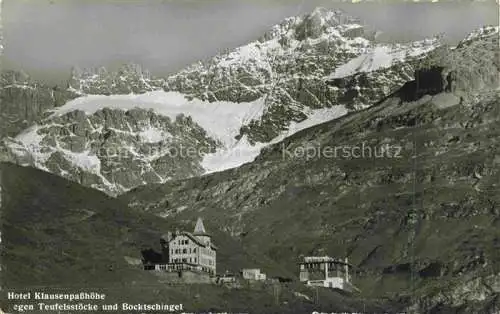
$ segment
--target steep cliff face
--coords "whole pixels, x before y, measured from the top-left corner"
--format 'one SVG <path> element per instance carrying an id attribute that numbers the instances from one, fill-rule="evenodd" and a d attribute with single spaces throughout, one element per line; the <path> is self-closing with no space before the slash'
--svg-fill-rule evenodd
<path id="1" fill-rule="evenodd" d="M 0 138 L 8 136 L 14 136 L 27 127 L 40 120 L 45 112 L 51 109 L 62 105 L 68 101 L 79 96 L 77 93 L 56 87 L 52 87 L 33 82 L 25 73 L 10 71 L 6 71 L 1 74 L 0 83 L 0 101 L 1 105 L 0 116 Z"/>
<path id="2" fill-rule="evenodd" d="M 492 73 L 499 69 L 483 70 L 484 64 L 493 64 L 493 60 L 477 58 L 456 88 L 447 89 L 442 75 L 447 66 L 418 70 L 416 77 L 431 79 L 411 90 L 422 96 L 406 99 L 404 89 L 372 107 L 302 131 L 263 150 L 255 161 L 238 168 L 202 177 L 135 189 L 122 197 L 136 210 L 146 210 L 171 219 L 193 219 L 202 210 L 206 221 L 217 222 L 222 230 L 240 240 L 249 251 L 256 248 L 291 272 L 296 271 L 295 259 L 300 255 L 327 254 L 346 256 L 357 266 L 353 281 L 366 296 L 392 299 L 419 313 L 492 313 L 499 308 L 498 275 L 500 271 L 500 199 L 497 192 L 500 179 L 500 127 L 500 95 Z M 495 56 L 498 46 L 498 35 L 476 38 L 478 43 L 450 50 L 457 55 L 455 69 L 468 62 L 471 55 Z"/>

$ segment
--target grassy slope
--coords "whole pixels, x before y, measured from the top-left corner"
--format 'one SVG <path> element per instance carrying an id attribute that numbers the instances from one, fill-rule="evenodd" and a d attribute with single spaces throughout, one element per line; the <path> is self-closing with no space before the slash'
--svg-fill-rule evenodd
<path id="1" fill-rule="evenodd" d="M 144 213 L 132 212 L 121 202 L 92 189 L 86 188 L 38 170 L 5 163 L 1 165 L 2 189 L 2 291 L 64 291 L 68 292 L 99 291 L 107 294 L 107 303 L 122 302 L 159 303 L 182 303 L 190 310 L 238 310 L 253 313 L 293 313 L 312 310 L 322 307 L 314 304 L 315 292 L 295 283 L 281 286 L 277 299 L 275 287 L 268 285 L 231 289 L 206 285 L 168 286 L 152 273 L 143 271 L 138 267 L 130 265 L 125 261 L 124 256 L 139 258 L 140 249 L 156 246 L 159 236 L 168 229 L 192 227 L 192 221 L 175 223 Z M 240 244 L 228 236 L 215 232 L 214 237 L 219 249 L 219 269 L 237 269 L 251 265 L 261 259 L 256 255 L 251 256 L 243 251 Z M 364 302 L 344 297 L 334 292 L 320 291 L 318 297 L 324 300 L 321 305 L 330 309 L 349 310 L 359 309 Z M 299 291 L 312 299 L 294 296 L 293 291 Z M 5 309 L 13 304 L 4 300 L 0 306 Z M 367 308 L 377 308 L 376 304 L 366 302 Z"/>

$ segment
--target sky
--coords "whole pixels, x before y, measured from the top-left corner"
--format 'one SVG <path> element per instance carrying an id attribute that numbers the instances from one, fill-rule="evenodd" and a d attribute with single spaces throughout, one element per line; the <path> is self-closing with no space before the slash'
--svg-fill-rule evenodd
<path id="1" fill-rule="evenodd" d="M 489 24 L 498 25 L 499 7 L 493 0 L 475 1 L 461 0 L 433 3 L 410 3 L 404 0 L 381 3 L 347 3 L 341 0 L 136 0 L 2 0 L 2 14 L 3 44 L 2 67 L 9 69 L 22 69 L 37 79 L 44 81 L 63 80 L 68 77 L 72 65 L 82 68 L 104 66 L 112 69 L 123 63 L 132 62 L 140 64 L 154 75 L 164 76 L 179 70 L 192 63 L 212 56 L 225 49 L 237 47 L 259 37 L 272 26 L 287 17 L 311 12 L 317 6 L 342 9 L 376 29 L 382 30 L 387 37 L 396 40 L 416 40 L 444 32 L 452 42 L 459 40 L 474 29 Z"/>

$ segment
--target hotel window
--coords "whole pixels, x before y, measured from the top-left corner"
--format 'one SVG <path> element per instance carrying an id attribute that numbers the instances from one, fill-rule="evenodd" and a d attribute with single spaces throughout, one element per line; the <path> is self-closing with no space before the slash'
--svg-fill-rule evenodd
<path id="1" fill-rule="evenodd" d="M 187 249 L 183 249 L 182 253 L 185 254 L 187 253 Z"/>

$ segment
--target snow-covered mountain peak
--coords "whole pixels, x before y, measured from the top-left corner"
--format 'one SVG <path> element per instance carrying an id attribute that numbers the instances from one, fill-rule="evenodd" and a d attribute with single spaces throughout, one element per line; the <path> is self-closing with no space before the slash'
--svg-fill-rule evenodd
<path id="1" fill-rule="evenodd" d="M 336 28 L 339 30 L 346 28 L 351 28 L 355 25 L 360 28 L 359 19 L 358 19 L 347 14 L 343 11 L 336 9 L 327 9 L 323 7 L 317 7 L 312 12 L 301 15 L 290 17 L 275 25 L 261 37 L 258 41 L 263 42 L 275 39 L 283 41 L 285 38 L 289 40 L 304 40 L 308 38 L 316 38 L 326 33 L 332 33 L 332 28 Z"/>
<path id="2" fill-rule="evenodd" d="M 221 100 L 209 87 L 215 80 L 223 80 L 228 76 L 234 78 L 236 75 L 244 80 L 246 93 L 254 94 L 255 84 L 264 87 L 270 84 L 280 76 L 290 74 L 292 68 L 302 67 L 302 63 L 312 63 L 314 58 L 327 58 L 340 63 L 344 59 L 361 52 L 365 48 L 373 45 L 363 26 L 359 24 L 359 20 L 346 14 L 340 10 L 332 10 L 319 7 L 310 13 L 285 19 L 280 23 L 275 25 L 261 37 L 250 43 L 220 54 L 205 62 L 196 62 L 179 72 L 167 78 L 167 89 L 182 90 L 191 89 L 190 82 L 186 82 L 186 78 L 193 80 L 200 79 L 193 74 L 195 73 L 207 75 L 206 79 L 200 82 L 207 93 L 197 96 L 203 99 Z M 183 81 L 182 85 L 178 81 Z"/>
<path id="3" fill-rule="evenodd" d="M 458 45 L 462 44 L 478 39 L 494 35 L 499 33 L 500 27 L 498 26 L 489 25 L 485 25 L 485 26 L 479 28 L 469 33 L 466 38 L 462 40 Z"/>
<path id="4" fill-rule="evenodd" d="M 317 7 L 310 13 L 305 15 L 306 19 L 318 19 L 322 25 L 327 25 L 332 26 L 344 24 L 350 24 L 359 23 L 360 19 L 352 16 L 342 10 L 338 9 L 329 9 L 322 7 Z"/>
<path id="5" fill-rule="evenodd" d="M 343 33 L 347 30 L 355 28 L 361 29 L 364 27 L 360 24 L 360 20 L 347 14 L 343 11 L 336 9 L 327 9 L 323 7 L 318 7 L 312 11 L 312 12 L 299 17 L 295 21 L 295 25 L 293 25 L 293 31 L 295 39 L 300 40 L 314 39 L 326 36 L 334 36 L 338 37 L 344 35 Z"/>

